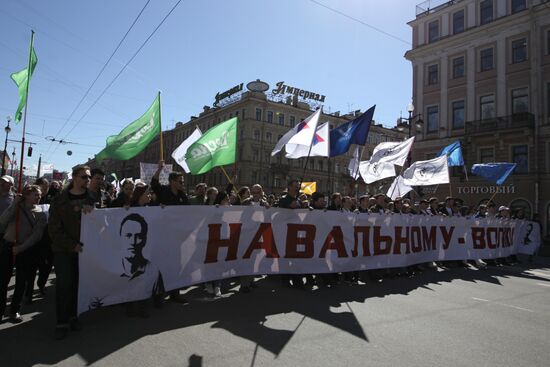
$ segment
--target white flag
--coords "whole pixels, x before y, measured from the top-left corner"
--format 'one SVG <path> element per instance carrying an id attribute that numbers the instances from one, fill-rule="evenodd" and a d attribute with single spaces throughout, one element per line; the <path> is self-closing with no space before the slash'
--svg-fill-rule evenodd
<path id="1" fill-rule="evenodd" d="M 359 166 L 359 171 L 365 183 L 369 184 L 380 180 L 388 177 L 392 177 L 396 175 L 395 168 L 393 163 L 379 162 L 371 163 L 370 159 L 369 161 L 362 161 Z"/>
<path id="2" fill-rule="evenodd" d="M 317 131 L 313 139 L 313 144 L 311 148 L 311 153 L 309 150 L 309 146 L 301 145 L 295 145 L 293 152 L 288 150 L 289 145 L 286 146 L 285 149 L 287 151 L 286 158 L 295 159 L 303 157 L 307 157 L 308 152 L 310 156 L 329 157 L 329 150 L 330 146 L 329 137 L 329 123 L 327 122 L 317 128 Z"/>
<path id="3" fill-rule="evenodd" d="M 410 186 L 425 186 L 449 183 L 448 161 L 446 155 L 425 161 L 416 161 L 403 173 L 404 183 Z"/>
<path id="4" fill-rule="evenodd" d="M 391 163 L 395 165 L 402 166 L 405 164 L 408 155 L 414 142 L 415 137 L 412 137 L 402 142 L 387 142 L 378 144 L 375 148 L 372 156 L 370 160 L 371 163 L 384 162 Z"/>
<path id="5" fill-rule="evenodd" d="M 394 200 L 398 197 L 404 197 L 408 192 L 412 191 L 412 187 L 405 184 L 404 184 L 402 176 L 397 176 L 392 183 L 386 195 L 392 200 Z"/>
<path id="6" fill-rule="evenodd" d="M 349 163 L 348 168 L 348 170 L 351 176 L 354 180 L 356 180 L 360 177 L 359 168 L 360 164 L 359 159 L 359 148 L 360 147 L 356 146 L 353 156 Z"/>
<path id="7" fill-rule="evenodd" d="M 285 145 L 285 150 L 288 152 L 293 152 L 300 146 L 305 146 L 308 152 L 313 143 L 316 133 L 319 117 L 320 117 L 321 109 L 318 109 L 315 113 L 311 115 L 298 126 L 302 126 L 301 127 L 298 132 L 291 137 Z"/>
<path id="8" fill-rule="evenodd" d="M 311 120 L 315 117 L 318 119 L 320 111 L 320 109 L 314 113 L 283 135 L 276 144 L 271 154 L 273 156 L 280 152 L 283 148 L 291 139 L 295 135 L 303 129 L 309 122 Z"/>
<path id="9" fill-rule="evenodd" d="M 190 171 L 185 159 L 185 156 L 188 148 L 202 136 L 202 133 L 198 125 L 191 135 L 186 139 L 175 149 L 171 155 L 174 160 L 178 164 L 183 168 L 186 173 L 189 173 Z"/>

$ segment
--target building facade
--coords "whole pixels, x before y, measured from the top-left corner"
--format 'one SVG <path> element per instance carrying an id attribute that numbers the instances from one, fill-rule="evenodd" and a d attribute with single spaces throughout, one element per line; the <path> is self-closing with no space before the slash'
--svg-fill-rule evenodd
<path id="1" fill-rule="evenodd" d="M 265 83 L 257 81 L 248 84 L 252 90 L 244 91 L 243 83 L 223 93 L 218 93 L 213 107 L 205 106 L 199 116 L 192 116 L 186 123 L 178 122 L 174 129 L 163 132 L 164 157 L 167 164 L 173 164 L 174 170 L 183 171 L 169 155 L 198 127 L 204 132 L 215 125 L 233 117 L 239 117 L 237 136 L 237 160 L 235 165 L 223 167 L 230 178 L 236 175 L 236 186 L 251 185 L 259 182 L 267 193 L 277 193 L 285 189 L 287 180 L 293 178 L 302 179 L 306 182 L 316 182 L 318 191 L 327 193 L 340 192 L 344 194 L 355 194 L 356 188 L 360 193 L 376 191 L 378 187 L 368 186 L 361 182 L 355 187 L 347 168 L 356 147 L 352 145 L 347 154 L 332 158 L 320 157 L 311 157 L 308 161 L 308 168 L 304 169 L 306 158 L 286 160 L 284 150 L 275 156 L 270 155 L 280 137 L 315 111 L 311 106 L 319 105 L 325 96 L 286 86 L 280 81 L 271 92 L 257 90 L 252 83 Z M 160 158 L 159 139 L 156 139 L 142 152 L 131 160 L 123 161 L 105 160 L 102 164 L 106 172 L 115 172 L 119 178 L 126 177 L 140 177 L 139 162 L 156 163 Z M 389 129 L 372 122 L 367 143 L 362 156 L 364 160 L 370 157 L 375 146 L 381 142 L 390 141 L 403 141 L 406 135 L 396 129 Z M 191 193 L 195 184 L 204 182 L 211 186 L 224 188 L 228 181 L 223 171 L 218 167 L 205 174 L 194 176 L 187 173 L 185 180 L 188 189 Z M 331 129 L 360 115 L 360 110 L 341 116 L 338 112 L 321 114 L 319 124 L 329 121 Z M 95 166 L 93 159 L 89 164 Z"/>
<path id="2" fill-rule="evenodd" d="M 413 155 L 413 160 L 422 160 L 433 157 L 442 147 L 457 140 L 461 141 L 467 170 L 475 163 L 500 162 L 516 162 L 518 167 L 501 188 L 459 168 L 453 168 L 450 187 L 430 188 L 438 196 L 454 195 L 462 197 L 473 205 L 493 197 L 498 205 L 507 205 L 513 208 L 523 207 L 530 216 L 537 214 L 541 221 L 544 235 L 550 237 L 550 2 L 541 0 L 455 0 L 451 1 L 428 1 L 417 6 L 416 18 L 409 23 L 412 29 L 412 48 L 404 55 L 413 65 L 413 101 L 424 122 L 418 133 Z"/>

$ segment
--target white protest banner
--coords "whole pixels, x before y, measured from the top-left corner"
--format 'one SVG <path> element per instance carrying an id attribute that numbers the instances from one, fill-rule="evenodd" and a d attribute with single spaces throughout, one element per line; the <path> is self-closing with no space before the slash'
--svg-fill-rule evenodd
<path id="1" fill-rule="evenodd" d="M 166 291 L 218 279 L 250 275 L 342 272 L 406 266 L 430 261 L 498 258 L 517 253 L 534 253 L 541 240 L 534 235 L 540 229 L 537 223 L 518 220 L 406 215 L 387 215 L 281 209 L 256 207 L 169 206 L 120 209 L 101 209 L 82 216 L 81 240 L 85 247 L 79 258 L 79 292 L 78 313 L 101 306 L 149 298 L 161 278 Z"/>
<path id="2" fill-rule="evenodd" d="M 145 184 L 150 184 L 152 178 L 154 174 L 158 168 L 158 164 L 148 163 L 144 163 L 140 162 L 140 177 L 141 181 L 147 183 Z M 166 164 L 160 174 L 159 178 L 159 182 L 164 185 L 168 184 L 168 177 L 171 172 L 173 168 L 171 164 Z"/>

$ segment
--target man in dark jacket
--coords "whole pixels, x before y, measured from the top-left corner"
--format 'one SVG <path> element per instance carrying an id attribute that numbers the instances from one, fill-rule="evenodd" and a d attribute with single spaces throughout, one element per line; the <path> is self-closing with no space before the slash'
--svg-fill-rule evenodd
<path id="1" fill-rule="evenodd" d="M 71 182 L 68 188 L 55 198 L 51 205 L 50 210 L 48 228 L 52 243 L 52 249 L 54 253 L 54 263 L 56 275 L 56 312 L 57 322 L 55 330 L 55 339 L 62 339 L 66 337 L 69 329 L 80 330 L 77 313 L 78 277 L 79 273 L 78 266 L 78 254 L 82 251 L 84 244 L 80 242 L 81 213 L 89 213 L 93 209 L 94 199 L 89 195 L 88 186 L 91 178 L 89 166 L 78 166 L 73 169 Z"/>
<path id="2" fill-rule="evenodd" d="M 188 198 L 183 189 L 184 180 L 183 173 L 179 172 L 171 172 L 168 179 L 170 184 L 166 185 L 161 185 L 159 181 L 160 174 L 165 165 L 164 161 L 161 159 L 157 170 L 153 176 L 151 182 L 151 187 L 156 195 L 158 203 L 162 205 L 188 205 Z"/>
<path id="3" fill-rule="evenodd" d="M 171 172 L 168 177 L 169 183 L 168 185 L 161 185 L 159 181 L 160 174 L 165 165 L 164 161 L 162 159 L 159 163 L 158 168 L 151 180 L 151 187 L 157 198 L 157 202 L 162 206 L 175 205 L 188 205 L 189 203 L 187 195 L 183 190 L 184 180 L 183 173 L 179 172 Z M 168 291 L 171 301 L 181 303 L 187 303 L 187 301 L 179 295 L 179 289 Z"/>

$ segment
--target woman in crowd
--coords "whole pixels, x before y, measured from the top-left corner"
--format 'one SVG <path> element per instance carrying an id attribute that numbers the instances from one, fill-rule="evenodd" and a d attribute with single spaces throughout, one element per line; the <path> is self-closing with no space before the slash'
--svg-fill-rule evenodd
<path id="1" fill-rule="evenodd" d="M 30 282 L 35 281 L 32 273 L 34 262 L 38 255 L 36 246 L 42 237 L 47 224 L 47 216 L 38 205 L 41 197 L 40 186 L 32 185 L 24 188 L 22 197 L 17 197 L 12 204 L 0 217 L 0 233 L 4 234 L 0 241 L 0 267 L 1 271 L 0 282 L 0 318 L 3 317 L 6 305 L 8 284 L 15 264 L 17 270 L 16 275 L 15 288 L 10 306 L 10 320 L 15 323 L 23 322 L 22 317 L 19 313 L 24 292 Z M 19 224 L 16 223 L 17 212 L 19 212 Z M 15 232 L 18 225 L 18 233 Z"/>

